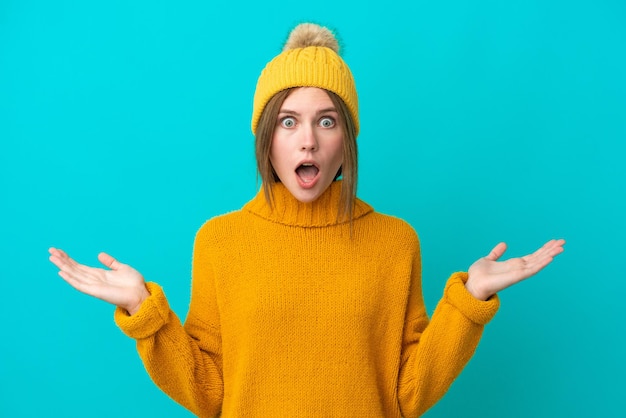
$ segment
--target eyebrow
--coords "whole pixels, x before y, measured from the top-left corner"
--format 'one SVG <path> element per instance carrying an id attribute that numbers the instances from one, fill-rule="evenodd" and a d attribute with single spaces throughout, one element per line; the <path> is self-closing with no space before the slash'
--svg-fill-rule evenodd
<path id="1" fill-rule="evenodd" d="M 317 115 L 329 112 L 333 112 L 338 113 L 338 112 L 335 107 L 331 107 L 329 108 L 325 108 L 320 110 L 316 112 L 316 116 Z M 297 112 L 292 110 L 286 109 L 281 109 L 278 114 L 287 114 L 297 116 L 302 116 Z"/>

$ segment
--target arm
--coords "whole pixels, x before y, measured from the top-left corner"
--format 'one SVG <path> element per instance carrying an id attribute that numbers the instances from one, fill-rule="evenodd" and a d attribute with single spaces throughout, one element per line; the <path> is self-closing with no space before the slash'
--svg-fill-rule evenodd
<path id="1" fill-rule="evenodd" d="M 562 252 L 563 240 L 549 242 L 536 252 L 528 256 L 503 262 L 496 261 L 502 254 L 506 247 L 501 243 L 486 257 L 479 260 L 470 267 L 471 276 L 466 273 L 456 273 L 448 280 L 443 297 L 437 306 L 429 324 L 422 299 L 419 254 L 413 264 L 413 275 L 403 341 L 401 366 L 398 385 L 398 395 L 403 415 L 409 417 L 421 415 L 442 397 L 473 355 L 481 336 L 485 324 L 491 320 L 499 306 L 499 301 L 495 293 L 536 273 L 549 264 L 553 257 Z M 477 296 L 471 292 L 476 285 L 482 291 L 489 290 Z"/>
<path id="2" fill-rule="evenodd" d="M 223 387 L 221 369 L 221 341 L 218 324 L 220 320 L 211 320 L 206 315 L 215 313 L 209 308 L 216 305 L 200 306 L 209 302 L 214 294 L 206 292 L 213 286 L 207 268 L 200 268 L 205 246 L 199 246 L 197 236 L 194 254 L 192 297 L 187 323 L 184 329 L 177 317 L 171 310 L 161 288 L 153 283 L 145 283 L 141 275 L 129 266 L 121 264 L 106 254 L 100 254 L 99 259 L 112 270 L 92 268 L 77 263 L 60 250 L 50 249 L 50 260 L 61 269 L 59 274 L 72 286 L 83 292 L 116 305 L 115 320 L 125 334 L 137 340 L 137 349 L 151 378 L 164 392 L 198 416 L 216 416 L 220 412 L 223 396 Z"/>
<path id="3" fill-rule="evenodd" d="M 145 300 L 138 312 L 132 316 L 119 307 L 115 310 L 115 321 L 122 331 L 130 337 L 136 339 L 137 349 L 147 371 L 156 385 L 174 400 L 201 418 L 219 415 L 223 397 L 223 386 L 221 368 L 221 344 L 219 329 L 199 326 L 190 327 L 186 324 L 184 328 L 179 319 L 170 308 L 163 292 L 159 286 L 153 283 L 147 283 L 151 296 Z M 195 309 L 193 295 L 188 322 L 192 319 L 192 313 Z M 195 284 L 192 294 L 197 293 Z"/>
<path id="4" fill-rule="evenodd" d="M 484 326 L 495 314 L 500 305 L 497 296 L 486 302 L 476 300 L 465 288 L 464 283 L 467 279 L 467 273 L 456 273 L 451 276 L 446 285 L 443 296 L 436 308 L 429 322 L 422 297 L 419 263 L 413 263 L 418 270 L 414 272 L 403 338 L 401 364 L 398 382 L 398 397 L 403 417 L 419 417 L 442 397 L 473 355 L 481 337 Z"/>

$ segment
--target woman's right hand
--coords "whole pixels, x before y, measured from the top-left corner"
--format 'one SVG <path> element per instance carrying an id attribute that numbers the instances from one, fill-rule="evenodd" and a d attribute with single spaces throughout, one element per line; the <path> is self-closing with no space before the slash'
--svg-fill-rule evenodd
<path id="1" fill-rule="evenodd" d="M 120 263 L 108 254 L 100 253 L 97 258 L 101 263 L 110 268 L 110 270 L 86 266 L 78 263 L 67 255 L 64 251 L 54 248 L 49 248 L 50 255 L 49 260 L 60 269 L 59 274 L 65 281 L 78 290 L 82 292 L 118 306 L 124 309 L 131 315 L 137 312 L 142 303 L 149 295 L 143 276 L 130 266 Z"/>

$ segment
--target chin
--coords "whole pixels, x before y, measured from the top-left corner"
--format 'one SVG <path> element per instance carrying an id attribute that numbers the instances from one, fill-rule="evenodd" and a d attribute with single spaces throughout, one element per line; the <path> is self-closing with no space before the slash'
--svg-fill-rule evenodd
<path id="1" fill-rule="evenodd" d="M 325 189 L 320 191 L 317 187 L 310 189 L 303 189 L 297 185 L 291 187 L 287 187 L 287 188 L 294 198 L 303 203 L 310 203 L 318 199 L 323 193 Z"/>
<path id="2" fill-rule="evenodd" d="M 309 203 L 313 202 L 319 198 L 330 186 L 332 182 L 332 179 L 321 178 L 314 186 L 310 188 L 302 187 L 297 181 L 291 182 L 283 182 L 283 183 L 292 196 L 299 201 L 303 203 Z"/>
<path id="3" fill-rule="evenodd" d="M 303 203 L 310 203 L 318 199 L 321 194 L 316 192 L 310 191 L 304 191 L 306 192 L 295 193 L 297 194 L 292 193 L 293 196 L 299 201 Z"/>

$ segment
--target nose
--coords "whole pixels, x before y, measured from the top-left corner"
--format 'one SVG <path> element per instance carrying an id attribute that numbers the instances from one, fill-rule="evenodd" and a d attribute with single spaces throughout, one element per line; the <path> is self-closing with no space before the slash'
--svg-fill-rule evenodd
<path id="1" fill-rule="evenodd" d="M 300 149 L 303 151 L 315 151 L 318 147 L 318 143 L 315 131 L 314 131 L 313 127 L 307 125 L 303 125 L 301 130 Z"/>

